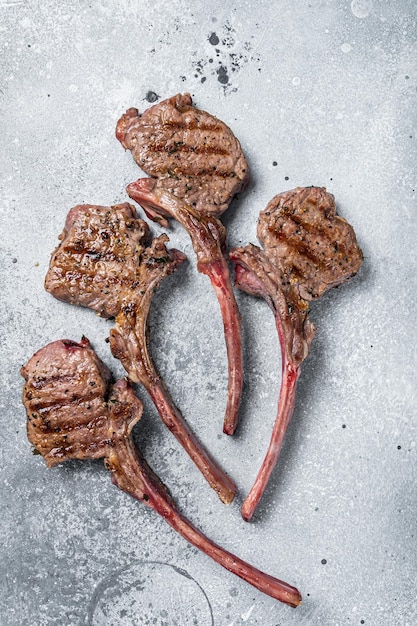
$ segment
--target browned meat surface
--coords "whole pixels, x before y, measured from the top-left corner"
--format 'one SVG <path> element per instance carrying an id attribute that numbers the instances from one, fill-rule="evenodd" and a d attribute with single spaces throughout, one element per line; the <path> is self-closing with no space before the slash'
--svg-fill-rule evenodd
<path id="1" fill-rule="evenodd" d="M 251 244 L 231 250 L 230 257 L 235 265 L 235 281 L 237 286 L 248 293 L 265 299 L 274 313 L 282 354 L 282 380 L 277 415 L 269 447 L 254 484 L 242 506 L 242 517 L 248 521 L 252 518 L 278 459 L 286 431 L 294 410 L 296 386 L 300 373 L 300 366 L 307 356 L 315 333 L 315 328 L 308 318 L 309 302 L 323 294 L 327 289 L 341 284 L 357 273 L 362 261 L 362 253 L 357 243 L 353 229 L 344 219 L 336 215 L 334 197 L 323 188 L 310 187 L 297 189 L 277 195 L 260 215 L 258 226 L 258 236 L 265 250 Z"/>
<path id="2" fill-rule="evenodd" d="M 63 232 L 59 237 L 61 241 L 52 256 L 49 270 L 45 280 L 45 288 L 59 300 L 90 307 L 104 317 L 115 317 L 121 309 L 121 303 L 126 295 L 126 291 L 131 292 L 138 282 L 140 267 L 138 261 L 149 237 L 149 227 L 143 220 L 137 219 L 135 207 L 127 203 L 107 207 L 92 205 L 78 205 L 69 211 Z"/>
<path id="3" fill-rule="evenodd" d="M 301 308 L 308 308 L 308 302 L 321 296 L 325 291 L 346 281 L 357 273 L 362 261 L 362 255 L 357 243 L 353 228 L 341 217 L 337 215 L 334 197 L 323 188 L 310 187 L 296 189 L 276 195 L 260 214 L 258 225 L 258 237 L 271 261 L 281 270 L 283 282 L 287 285 L 288 298 Z"/>
<path id="4" fill-rule="evenodd" d="M 166 191 L 185 201 L 197 210 L 199 214 L 221 215 L 228 207 L 230 201 L 247 183 L 249 170 L 239 142 L 228 127 L 224 123 L 208 113 L 193 106 L 191 96 L 178 94 L 151 107 L 141 114 L 134 108 L 129 109 L 117 123 L 116 136 L 125 148 L 131 150 L 133 157 L 140 168 L 149 175 L 157 179 L 157 191 Z"/>
<path id="5" fill-rule="evenodd" d="M 167 226 L 167 218 L 172 217 L 181 223 L 190 235 L 198 260 L 198 270 L 209 276 L 218 299 L 223 320 L 228 360 L 228 397 L 223 429 L 226 434 L 233 434 L 237 426 L 243 378 L 240 317 L 231 282 L 228 266 L 224 257 L 226 233 L 224 227 L 216 217 L 225 211 L 233 196 L 244 187 L 248 179 L 248 167 L 239 142 L 227 126 L 211 115 L 192 106 L 191 96 L 187 94 L 175 96 L 155 105 L 140 115 L 136 109 L 129 109 L 117 123 L 116 136 L 125 148 L 130 150 L 138 165 L 153 178 L 139 180 L 127 186 L 128 195 L 142 206 L 149 218 Z"/>
<path id="6" fill-rule="evenodd" d="M 45 288 L 61 300 L 90 307 L 105 317 L 116 317 L 115 327 L 110 334 L 110 346 L 115 357 L 120 359 L 132 381 L 143 384 L 153 401 L 162 419 L 224 502 L 231 503 L 237 487 L 203 447 L 171 400 L 167 389 L 153 364 L 148 347 L 148 317 L 153 293 L 162 280 L 174 272 L 186 257 L 176 249 L 166 249 L 167 235 L 162 235 L 152 240 L 148 246 L 149 232 L 146 223 L 136 217 L 134 208 L 126 203 L 112 207 L 80 205 L 70 211 L 62 234 L 60 246 L 54 251 L 45 281 Z"/>
<path id="7" fill-rule="evenodd" d="M 23 391 L 23 400 L 27 413 L 27 426 L 28 438 L 38 452 L 43 455 L 48 466 L 52 466 L 70 458 L 99 458 L 105 456 L 105 443 L 107 436 L 107 397 L 112 374 L 91 348 L 86 338 L 79 343 L 68 340 L 55 341 L 34 354 L 25 366 L 21 368 L 21 374 L 26 380 Z"/>
<path id="8" fill-rule="evenodd" d="M 142 405 L 128 382 L 124 378 L 109 388 L 109 372 L 104 364 L 95 355 L 84 338 L 80 345 L 66 340 L 55 342 L 38 351 L 21 370 L 26 380 L 23 397 L 27 412 L 29 439 L 44 457 L 48 465 L 74 458 L 82 459 L 104 457 L 104 463 L 111 473 L 112 482 L 121 489 L 151 508 L 189 542 L 225 568 L 273 598 L 295 607 L 301 603 L 301 595 L 296 588 L 257 569 L 213 542 L 192 524 L 177 508 L 167 489 L 149 466 L 135 445 L 131 433 L 133 427 L 142 416 Z M 72 424 L 79 424 L 79 412 L 77 403 L 70 403 L 68 412 L 62 413 L 61 406 L 65 402 L 67 380 L 71 381 L 78 394 L 78 400 L 87 404 L 90 400 L 89 381 L 94 382 L 99 389 L 102 407 L 100 424 L 93 421 L 89 425 L 87 438 L 81 435 L 81 431 L 75 427 L 70 448 L 63 440 L 60 455 L 51 462 L 50 453 L 55 443 L 53 431 L 44 431 L 42 419 L 33 420 L 31 416 L 33 401 L 39 400 L 39 406 L 45 404 L 45 395 L 42 387 L 31 387 L 33 396 L 27 401 L 27 386 L 40 378 L 48 382 L 50 395 L 61 401 L 51 411 L 52 422 L 63 432 L 68 432 Z M 75 358 L 66 358 L 68 349 L 74 350 Z M 65 379 L 60 373 L 65 360 Z M 80 370 L 83 374 L 82 381 L 78 382 Z"/>

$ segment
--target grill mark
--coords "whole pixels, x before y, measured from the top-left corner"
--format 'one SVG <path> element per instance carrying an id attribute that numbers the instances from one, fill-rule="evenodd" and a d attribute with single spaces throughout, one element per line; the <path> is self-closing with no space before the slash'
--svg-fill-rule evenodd
<path id="1" fill-rule="evenodd" d="M 166 153 L 169 155 L 173 155 L 179 153 L 188 153 L 208 155 L 210 154 L 217 155 L 229 155 L 231 152 L 217 145 L 192 145 L 181 142 L 174 142 L 174 145 L 170 145 L 166 143 L 148 143 L 146 146 L 146 152 L 162 153 Z"/>
<path id="2" fill-rule="evenodd" d="M 103 398 L 103 391 L 98 384 L 94 390 L 91 385 L 91 394 L 87 397 L 85 393 L 79 398 L 74 392 L 71 399 L 66 398 L 61 401 L 54 400 L 49 403 L 43 399 L 36 400 L 32 399 L 30 405 L 31 410 L 38 412 L 41 415 L 46 414 L 53 410 L 58 410 L 63 407 L 67 407 L 79 405 L 80 407 L 83 403 L 88 404 L 94 401 L 98 398 Z M 69 389 L 68 394 L 69 396 Z"/>
<path id="3" fill-rule="evenodd" d="M 336 241 L 334 235 L 337 229 L 324 226 L 314 226 L 294 215 L 287 215 L 287 218 L 295 224 L 303 228 L 303 232 L 287 236 L 282 235 L 275 230 L 275 226 L 269 226 L 268 230 L 275 236 L 286 243 L 292 248 L 307 256 L 313 260 L 317 258 L 314 253 L 315 248 L 323 250 L 324 254 L 327 258 L 327 266 L 334 259 L 343 259 L 347 253 L 346 239 L 350 242 L 349 233 L 347 233 L 348 237 L 338 237 Z M 316 245 L 310 240 L 316 237 L 322 240 Z M 322 253 L 319 257 L 323 257 Z"/>
<path id="4" fill-rule="evenodd" d="M 101 260 L 108 262 L 122 263 L 126 263 L 126 257 L 117 255 L 113 250 L 108 250 L 104 252 L 97 250 L 98 251 L 76 244 L 67 244 L 63 252 L 64 256 L 66 252 L 66 254 L 86 256 L 96 261 Z"/>
<path id="5" fill-rule="evenodd" d="M 290 238 L 280 233 L 275 233 L 277 239 L 283 242 L 290 251 L 286 256 L 290 255 L 292 259 L 297 257 L 306 258 L 321 269 L 328 263 L 323 263 L 323 255 L 315 253 L 315 251 L 307 243 L 300 239 L 294 237 Z M 324 254 L 326 261 L 329 259 Z"/>
<path id="6" fill-rule="evenodd" d="M 144 118 L 142 117 L 137 132 L 141 132 L 141 127 L 154 131 L 155 127 L 160 126 L 162 129 L 168 127 L 171 129 L 177 129 L 194 130 L 216 132 L 223 132 L 230 135 L 227 128 L 213 120 L 213 123 L 202 122 L 198 120 L 182 121 L 167 120 L 163 122 L 159 120 L 159 124 L 155 124 L 153 120 L 148 125 L 147 123 L 143 124 Z M 131 129 L 134 131 L 137 129 Z M 194 111 L 194 109 L 189 109 Z"/>
<path id="7" fill-rule="evenodd" d="M 38 376 L 34 375 L 30 386 L 35 390 L 41 389 L 51 382 L 59 381 L 63 382 L 75 380 L 73 375 L 60 375 L 42 376 Z"/>
<path id="8" fill-rule="evenodd" d="M 59 277 L 60 282 L 59 287 L 62 287 L 61 280 L 66 283 L 70 282 L 74 279 L 83 282 L 91 282 L 95 280 L 99 280 L 101 285 L 103 282 L 103 289 L 109 288 L 111 286 L 129 287 L 131 281 L 135 279 L 120 280 L 115 271 L 113 276 L 106 274 L 105 278 L 97 273 L 94 269 L 83 267 L 83 271 L 73 270 L 64 271 L 63 275 Z"/>
<path id="9" fill-rule="evenodd" d="M 101 428 L 105 423 L 107 419 L 107 414 L 101 414 L 85 422 L 77 421 L 74 419 L 58 426 L 57 424 L 53 425 L 51 420 L 46 419 L 42 416 L 40 416 L 41 421 L 37 423 L 32 423 L 31 428 L 32 426 L 34 432 L 56 436 L 58 438 L 72 434 L 75 432 L 80 433 L 86 431 L 91 434 L 92 431 L 97 428 Z"/>
<path id="10" fill-rule="evenodd" d="M 109 445 L 110 441 L 106 439 L 86 443 L 82 442 L 78 442 L 75 444 L 54 446 L 53 448 L 47 448 L 47 454 L 49 457 L 62 459 L 71 457 L 72 456 L 79 458 L 84 454 L 86 454 L 86 458 L 91 458 L 90 451 L 94 450 L 98 453 Z"/>
<path id="11" fill-rule="evenodd" d="M 201 180 L 204 176 L 210 183 L 216 179 L 225 181 L 226 180 L 239 180 L 235 172 L 226 170 L 224 172 L 217 169 L 209 168 L 198 169 L 194 168 L 192 171 L 185 171 L 179 166 L 175 164 L 175 167 L 165 167 L 164 163 L 164 167 L 160 169 L 161 173 L 168 174 L 166 177 L 167 179 L 171 178 L 181 180 L 187 179 L 194 184 L 198 188 L 204 186 L 207 181 Z M 159 176 L 160 180 L 161 176 Z"/>
<path id="12" fill-rule="evenodd" d="M 294 212 L 293 212 L 292 208 L 284 211 L 284 216 L 288 219 L 294 222 L 296 225 L 301 226 L 305 229 L 305 231 L 313 233 L 317 235 L 325 234 L 330 240 L 329 230 L 333 230 L 324 224 L 318 226 L 313 224 L 307 220 L 303 220 L 299 214 Z"/>

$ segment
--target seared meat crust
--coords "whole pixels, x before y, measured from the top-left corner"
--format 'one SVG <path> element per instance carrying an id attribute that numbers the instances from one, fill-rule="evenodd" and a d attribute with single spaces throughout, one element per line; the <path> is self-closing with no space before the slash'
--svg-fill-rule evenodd
<path id="1" fill-rule="evenodd" d="M 109 207 L 93 205 L 78 205 L 69 211 L 63 232 L 58 238 L 62 241 L 53 254 L 45 281 L 45 289 L 58 299 L 74 304 L 79 304 L 91 308 L 104 317 L 115 317 L 121 309 L 121 303 L 127 292 L 133 289 L 139 284 L 140 269 L 138 260 L 149 237 L 149 228 L 146 222 L 136 218 L 136 210 L 130 203 L 124 203 Z"/>
<path id="2" fill-rule="evenodd" d="M 166 388 L 152 361 L 148 347 L 148 316 L 154 291 L 163 279 L 174 272 L 186 257 L 181 251 L 166 248 L 168 237 L 164 234 L 154 239 L 147 246 L 148 230 L 146 223 L 135 217 L 135 210 L 129 203 L 111 207 L 80 205 L 70 211 L 61 239 L 63 243 L 54 251 L 45 283 L 46 289 L 61 300 L 90 307 L 103 316 L 116 318 L 115 328 L 110 331 L 110 345 L 113 355 L 121 361 L 132 381 L 143 384 L 151 397 L 162 419 L 224 502 L 231 503 L 237 488 L 233 482 L 210 456 L 198 440 L 172 401 Z"/>
<path id="3" fill-rule="evenodd" d="M 117 123 L 116 136 L 125 148 L 131 150 L 133 157 L 140 168 L 149 175 L 157 179 L 158 190 L 172 193 L 192 206 L 201 214 L 221 215 L 227 208 L 234 195 L 243 189 L 248 180 L 248 167 L 239 142 L 226 124 L 206 112 L 192 106 L 192 100 L 189 94 L 178 94 L 151 107 L 141 114 L 134 108 L 129 109 Z"/>
<path id="4" fill-rule="evenodd" d="M 308 301 L 318 298 L 326 291 L 345 282 L 356 274 L 363 260 L 362 252 L 358 246 L 354 230 L 346 220 L 336 214 L 335 197 L 320 186 L 294 189 L 277 195 L 268 204 L 265 210 L 260 213 L 257 235 L 268 257 L 281 270 L 283 287 L 287 290 L 289 300 L 300 308 L 308 309 Z"/>
<path id="5" fill-rule="evenodd" d="M 48 466 L 52 466 L 71 458 L 83 459 L 104 457 L 106 453 L 106 441 L 108 437 L 107 414 L 107 398 L 112 374 L 91 348 L 88 340 L 84 338 L 79 344 L 70 340 L 59 340 L 49 344 L 34 354 L 25 366 L 21 367 L 21 373 L 25 380 L 23 391 L 23 400 L 27 413 L 27 428 L 28 438 L 38 452 L 43 455 Z"/>

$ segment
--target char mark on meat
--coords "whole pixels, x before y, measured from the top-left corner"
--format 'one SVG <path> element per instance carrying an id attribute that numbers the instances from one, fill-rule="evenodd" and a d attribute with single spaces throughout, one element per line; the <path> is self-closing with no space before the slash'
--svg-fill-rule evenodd
<path id="1" fill-rule="evenodd" d="M 231 250 L 230 257 L 235 265 L 235 282 L 238 287 L 250 294 L 264 298 L 274 313 L 282 353 L 282 380 L 277 415 L 268 449 L 254 484 L 242 506 L 242 517 L 248 521 L 252 518 L 278 459 L 286 431 L 294 410 L 296 386 L 300 373 L 300 366 L 307 356 L 315 333 L 315 328 L 308 318 L 310 300 L 316 299 L 329 289 L 345 282 L 357 273 L 363 258 L 352 227 L 336 213 L 334 197 L 322 187 L 298 188 L 275 196 L 260 215 L 258 225 L 258 237 L 263 245 L 263 250 L 251 244 Z"/>
<path id="2" fill-rule="evenodd" d="M 23 391 L 23 400 L 27 413 L 27 431 L 29 440 L 37 451 L 43 455 L 48 466 L 52 466 L 70 458 L 84 459 L 89 458 L 102 458 L 105 454 L 105 442 L 107 435 L 107 398 L 112 374 L 91 348 L 88 340 L 84 338 L 78 343 L 68 340 L 55 341 L 34 354 L 25 366 L 21 368 L 22 375 L 26 380 Z"/>
<path id="3" fill-rule="evenodd" d="M 127 187 L 128 195 L 142 206 L 149 218 L 166 227 L 170 216 L 178 220 L 188 232 L 197 255 L 199 271 L 208 275 L 218 298 L 223 320 L 228 360 L 228 398 L 223 429 L 226 434 L 233 434 L 237 426 L 239 406 L 242 388 L 242 358 L 240 317 L 225 256 L 225 229 L 217 218 L 226 210 L 233 196 L 244 188 L 248 180 L 249 170 L 239 142 L 228 127 L 215 117 L 194 107 L 190 96 L 186 94 L 175 96 L 153 106 L 140 115 L 136 109 L 129 109 L 117 123 L 116 136 L 125 148 L 131 150 L 133 157 L 141 169 L 152 178 L 135 181 Z"/>
<path id="4" fill-rule="evenodd" d="M 260 214 L 258 225 L 258 237 L 269 257 L 280 268 L 284 282 L 287 286 L 288 298 L 294 302 L 299 308 L 308 307 L 308 302 L 321 296 L 324 292 L 345 282 L 356 274 L 362 262 L 362 255 L 358 247 L 354 231 L 344 218 L 337 215 L 334 197 L 323 188 L 299 188 L 277 195 Z"/>
<path id="5" fill-rule="evenodd" d="M 133 157 L 140 168 L 150 176 L 157 180 L 157 192 L 162 191 L 168 192 L 185 201 L 197 210 L 200 215 L 213 215 L 220 216 L 227 208 L 233 196 L 241 191 L 247 183 L 249 170 L 239 142 L 228 126 L 210 114 L 194 107 L 189 94 L 178 94 L 151 107 L 140 115 L 135 108 L 129 109 L 117 123 L 116 136 L 125 148 L 131 150 Z"/>
<path id="6" fill-rule="evenodd" d="M 144 386 L 150 395 L 162 419 L 224 502 L 231 503 L 237 487 L 203 447 L 171 400 L 168 390 L 154 366 L 148 348 L 148 317 L 153 293 L 163 279 L 174 272 L 186 257 L 180 251 L 166 248 L 167 236 L 161 235 L 149 242 L 149 228 L 143 220 L 137 219 L 134 207 L 128 203 L 111 207 L 80 205 L 70 211 L 62 234 L 61 243 L 52 255 L 50 267 L 45 280 L 45 288 L 56 297 L 67 302 L 90 307 L 102 316 L 116 318 L 115 325 L 110 334 L 110 346 L 115 357 L 120 359 L 131 380 Z"/>
<path id="7" fill-rule="evenodd" d="M 29 440 L 46 460 L 48 466 L 73 458 L 84 459 L 103 457 L 106 467 L 110 470 L 112 482 L 121 489 L 148 506 L 164 518 L 166 522 L 186 540 L 222 566 L 266 594 L 293 607 L 300 605 L 301 595 L 296 588 L 259 570 L 221 547 L 203 534 L 179 511 L 168 490 L 147 463 L 140 451 L 135 446 L 132 435 L 132 429 L 142 415 L 142 404 L 135 394 L 129 382 L 123 379 L 110 386 L 110 372 L 90 348 L 88 340 L 84 339 L 79 344 L 65 340 L 52 343 L 37 352 L 21 370 L 25 380 L 23 399 L 26 408 Z M 67 406 L 67 385 L 71 384 L 73 389 L 77 391 L 79 402 L 85 404 L 89 402 L 91 381 L 99 390 L 95 397 L 101 402 L 100 425 L 93 421 L 89 422 L 87 439 L 78 427 L 80 414 L 78 404 L 70 402 L 68 411 L 62 411 L 61 406 Z M 37 408 L 45 405 L 48 397 L 45 393 L 45 388 L 56 401 L 55 407 L 51 409 L 51 416 L 56 427 L 63 432 L 73 432 L 71 443 L 63 439 L 59 455 L 53 456 L 53 451 L 57 443 L 53 432 L 42 430 L 42 420 L 32 418 L 34 403 Z"/>
<path id="8" fill-rule="evenodd" d="M 149 228 L 145 221 L 136 218 L 136 209 L 130 204 L 124 203 L 108 207 L 92 205 L 78 205 L 69 211 L 63 231 L 59 237 L 61 242 L 52 255 L 49 269 L 45 281 L 45 289 L 58 299 L 91 308 L 103 317 L 113 318 L 119 313 L 123 300 L 135 291 L 139 282 L 140 270 L 138 261 L 146 247 L 149 237 Z"/>

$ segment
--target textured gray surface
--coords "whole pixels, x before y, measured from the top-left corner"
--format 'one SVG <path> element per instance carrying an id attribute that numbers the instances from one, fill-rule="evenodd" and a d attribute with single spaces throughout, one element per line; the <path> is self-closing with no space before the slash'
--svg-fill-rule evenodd
<path id="1" fill-rule="evenodd" d="M 416 9 L 414 0 L 231 2 L 69 0 L 65 2 L 0 0 L 1 220 L 2 347 L 1 352 L 1 542 L 0 623 L 5 626 L 108 625 L 288 626 L 305 624 L 387 626 L 417 624 L 416 573 L 416 387 L 415 383 L 416 237 Z M 219 309 L 207 278 L 197 274 L 188 236 L 174 225 L 170 231 L 171 243 L 188 253 L 190 261 L 162 285 L 152 311 L 152 347 L 156 361 L 186 419 L 238 483 L 240 495 L 231 507 L 223 507 L 158 420 L 149 402 L 136 435 L 149 462 L 168 485 L 184 512 L 213 539 L 265 570 L 299 586 L 305 602 L 295 611 L 257 592 L 188 545 L 151 512 L 112 486 L 101 463 L 71 463 L 48 471 L 26 440 L 19 368 L 34 351 L 55 338 L 87 336 L 115 373 L 122 373 L 105 343 L 110 324 L 91 313 L 56 301 L 43 291 L 43 277 L 69 208 L 81 202 L 108 204 L 127 199 L 123 188 L 140 173 L 113 136 L 117 118 L 128 106 L 146 107 L 154 95 L 164 98 L 180 91 L 191 91 L 196 104 L 228 122 L 241 141 L 251 167 L 253 182 L 225 216 L 231 246 L 255 240 L 256 216 L 274 194 L 298 185 L 322 185 L 335 194 L 340 213 L 354 225 L 366 259 L 357 279 L 325 296 L 311 311 L 318 333 L 302 373 L 296 409 L 282 457 L 253 524 L 241 521 L 238 506 L 252 483 L 270 435 L 280 379 L 279 350 L 271 314 L 264 303 L 239 293 L 245 341 L 245 389 L 239 434 L 233 439 L 221 435 L 226 389 L 226 363 Z"/>

